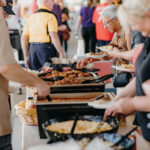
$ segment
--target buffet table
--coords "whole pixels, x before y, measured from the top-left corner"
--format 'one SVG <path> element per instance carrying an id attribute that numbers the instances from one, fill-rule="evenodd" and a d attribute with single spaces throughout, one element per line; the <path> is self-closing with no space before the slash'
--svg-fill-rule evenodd
<path id="1" fill-rule="evenodd" d="M 27 149 L 33 146 L 35 146 L 41 144 L 46 144 L 48 140 L 46 139 L 40 139 L 38 130 L 38 126 L 31 126 L 23 124 L 22 123 L 23 128 L 22 126 L 22 150 L 29 150 Z"/>
<path id="2" fill-rule="evenodd" d="M 38 145 L 42 144 L 46 144 L 48 140 L 46 139 L 40 139 L 38 131 L 38 127 L 36 126 L 30 126 L 23 124 L 22 133 L 22 150 L 28 150 L 28 148 Z M 124 127 L 120 127 L 118 131 L 118 133 L 123 135 L 133 128 L 133 126 L 129 124 L 128 125 Z M 141 150 L 139 147 L 137 150 Z"/>

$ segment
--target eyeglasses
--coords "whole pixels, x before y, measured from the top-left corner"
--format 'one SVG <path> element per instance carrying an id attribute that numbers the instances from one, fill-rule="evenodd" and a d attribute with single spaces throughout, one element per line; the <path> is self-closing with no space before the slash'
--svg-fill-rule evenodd
<path id="1" fill-rule="evenodd" d="M 102 24 L 106 27 L 107 26 L 108 26 L 110 22 L 112 22 L 115 18 L 112 19 L 107 22 Z"/>

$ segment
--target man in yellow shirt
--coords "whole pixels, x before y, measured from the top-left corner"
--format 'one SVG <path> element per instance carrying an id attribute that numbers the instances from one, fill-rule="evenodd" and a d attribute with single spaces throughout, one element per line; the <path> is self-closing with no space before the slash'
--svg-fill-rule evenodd
<path id="1" fill-rule="evenodd" d="M 55 57 L 59 56 L 59 58 L 63 58 L 64 56 L 63 50 L 57 33 L 58 31 L 58 25 L 56 16 L 51 12 L 50 12 L 53 8 L 54 3 L 53 0 L 37 0 L 37 3 L 39 7 L 38 11 L 30 16 L 28 19 L 21 39 L 23 52 L 24 52 L 25 62 L 26 67 L 28 68 L 28 67 L 33 70 L 37 70 L 41 68 L 44 64 L 45 62 L 49 60 L 49 58 Z"/>

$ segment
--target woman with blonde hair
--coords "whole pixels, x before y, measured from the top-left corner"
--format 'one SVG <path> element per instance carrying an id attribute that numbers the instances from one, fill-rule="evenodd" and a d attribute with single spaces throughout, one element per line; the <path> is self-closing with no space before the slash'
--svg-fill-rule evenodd
<path id="1" fill-rule="evenodd" d="M 136 62 L 136 75 L 135 79 L 131 81 L 120 94 L 116 96 L 114 105 L 108 109 L 106 110 L 104 119 L 105 118 L 110 115 L 115 116 L 118 114 L 121 114 L 128 115 L 134 112 L 136 112 L 136 122 L 141 128 L 142 133 L 147 145 L 147 148 L 144 148 L 144 150 L 148 150 L 150 147 L 150 68 L 149 70 L 150 64 L 150 37 L 149 39 L 150 33 L 150 0 L 125 0 L 125 1 L 120 7 L 118 12 L 120 19 L 122 19 L 126 20 L 133 30 L 137 30 L 141 32 L 143 35 L 148 37 L 144 43 L 144 47 L 138 58 Z M 125 17 L 121 18 L 123 16 Z"/>

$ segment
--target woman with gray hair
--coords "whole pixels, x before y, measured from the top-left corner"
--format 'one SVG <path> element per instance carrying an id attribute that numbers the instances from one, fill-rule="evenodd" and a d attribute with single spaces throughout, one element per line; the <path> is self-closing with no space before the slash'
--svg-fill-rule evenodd
<path id="1" fill-rule="evenodd" d="M 144 148 L 144 150 L 149 150 L 150 146 L 150 68 L 149 70 L 150 64 L 150 38 L 147 38 L 144 44 L 144 47 L 138 58 L 136 62 L 136 75 L 135 79 L 130 82 L 124 90 L 124 91 L 119 94 L 115 99 L 115 101 L 117 101 L 113 106 L 106 110 L 105 114 L 105 118 L 111 115 L 116 116 L 117 114 L 121 114 L 128 115 L 134 112 L 136 112 L 136 122 L 141 128 L 142 133 L 145 140 L 146 145 L 147 143 L 147 148 Z M 150 36 L 150 0 L 125 0 L 125 2 L 120 6 L 119 11 L 119 16 L 124 16 L 124 18 L 128 23 L 134 30 L 138 30 L 145 36 Z"/>
<path id="2" fill-rule="evenodd" d="M 124 31 L 122 30 L 122 26 L 121 26 L 117 17 L 117 13 L 118 7 L 117 7 L 114 5 L 110 5 L 105 8 L 104 9 L 101 15 L 101 18 L 103 22 L 104 27 L 111 32 L 114 33 L 114 36 L 110 44 L 110 45 L 114 45 L 112 46 L 117 47 L 124 50 L 128 50 L 129 48 L 129 46 L 127 44 L 126 36 Z"/>
<path id="3" fill-rule="evenodd" d="M 143 47 L 143 43 L 145 39 L 146 38 L 142 37 L 141 33 L 136 31 L 131 31 L 129 26 L 127 22 L 125 22 L 125 17 L 121 16 L 121 25 L 121 27 L 119 23 L 119 28 L 116 24 L 114 24 L 116 29 L 117 29 L 123 33 L 124 33 L 123 39 L 124 38 L 126 39 L 120 40 L 119 41 L 124 44 L 125 44 L 126 47 L 126 44 L 128 48 L 128 51 L 126 51 L 127 49 L 125 49 L 123 50 L 116 47 L 113 48 L 113 50 L 108 52 L 109 57 L 116 58 L 114 59 L 118 58 L 130 61 L 134 60 L 136 57 L 136 56 Z M 117 13 L 118 7 L 114 6 L 116 5 L 111 5 L 107 7 L 106 7 L 103 12 L 102 15 L 103 21 L 105 24 L 105 20 L 109 17 L 112 21 L 113 19 L 117 18 L 117 19 L 117 23 L 118 25 L 118 20 L 120 21 L 117 17 Z M 117 40 L 117 33 L 115 33 L 113 40 L 110 44 L 114 46 L 114 44 Z M 110 26 L 110 31 L 112 27 Z M 124 43 L 121 41 L 125 41 Z M 132 47 L 132 51 L 131 49 Z M 120 14 L 119 15 L 120 17 Z"/>
<path id="4" fill-rule="evenodd" d="M 130 50 L 130 44 L 126 44 L 129 43 L 130 43 L 130 37 L 129 39 L 128 37 L 129 41 L 127 41 L 127 36 L 123 30 L 121 25 L 120 25 L 119 21 L 117 17 L 117 13 L 118 7 L 114 5 L 110 5 L 105 8 L 104 9 L 101 15 L 101 18 L 103 22 L 103 24 L 105 28 L 106 29 L 113 33 L 114 33 L 113 39 L 112 40 L 109 45 L 112 45 L 113 46 L 113 50 L 114 50 L 118 49 L 122 51 L 122 50 L 126 50 L 126 52 L 129 48 Z M 117 61 L 117 64 L 123 63 L 121 61 Z M 124 64 L 124 61 L 123 62 Z"/>

